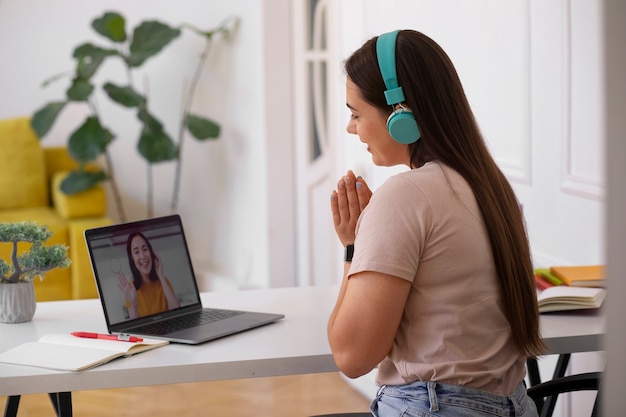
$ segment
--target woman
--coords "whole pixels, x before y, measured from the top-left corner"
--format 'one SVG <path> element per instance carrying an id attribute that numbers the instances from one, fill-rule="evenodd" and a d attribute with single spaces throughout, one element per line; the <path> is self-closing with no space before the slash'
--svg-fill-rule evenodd
<path id="1" fill-rule="evenodd" d="M 451 60 L 435 42 L 419 32 L 406 30 L 371 38 L 346 61 L 346 100 L 352 115 L 346 130 L 366 144 L 375 166 L 407 165 L 411 170 L 391 177 L 373 194 L 363 179 L 348 171 L 330 197 L 335 231 L 347 251 L 342 285 L 328 325 L 328 337 L 337 366 L 347 377 L 358 377 L 378 367 L 376 382 L 381 388 L 370 409 L 377 416 L 420 416 L 437 410 L 436 416 L 486 416 L 497 415 L 536 416 L 535 406 L 527 396 L 523 382 L 526 358 L 539 356 L 545 348 L 539 334 L 539 320 L 530 251 L 520 208 L 512 188 L 488 152 Z"/>
<path id="2" fill-rule="evenodd" d="M 163 275 L 163 264 L 144 235 L 140 233 L 133 233 L 128 236 L 126 249 L 133 278 L 132 283 L 127 280 L 123 272 L 120 272 L 118 285 L 126 299 L 126 305 L 130 318 L 135 318 L 153 314 L 180 307 L 180 303 L 169 280 Z"/>

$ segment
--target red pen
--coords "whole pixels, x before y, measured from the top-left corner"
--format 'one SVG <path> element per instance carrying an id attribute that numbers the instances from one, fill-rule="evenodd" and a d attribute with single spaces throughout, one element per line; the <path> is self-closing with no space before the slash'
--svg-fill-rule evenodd
<path id="1" fill-rule="evenodd" d="M 70 334 L 77 337 L 86 338 L 91 338 L 111 340 L 119 341 L 132 342 L 142 342 L 143 338 L 132 336 L 125 334 L 113 335 L 115 334 L 102 334 L 90 332 L 73 332 Z"/>

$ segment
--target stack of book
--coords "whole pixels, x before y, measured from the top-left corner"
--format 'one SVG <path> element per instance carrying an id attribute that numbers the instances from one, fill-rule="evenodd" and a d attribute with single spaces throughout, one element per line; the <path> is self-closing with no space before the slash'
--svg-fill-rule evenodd
<path id="1" fill-rule="evenodd" d="M 543 268 L 535 269 L 535 282 L 538 290 L 539 312 L 588 309 L 600 308 L 606 295 L 604 265 L 579 265 L 575 266 L 553 266 L 549 268 Z"/>

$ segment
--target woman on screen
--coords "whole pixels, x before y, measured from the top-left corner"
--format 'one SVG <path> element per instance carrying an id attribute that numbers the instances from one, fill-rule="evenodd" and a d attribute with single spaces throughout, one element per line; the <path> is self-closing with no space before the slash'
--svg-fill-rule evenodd
<path id="1" fill-rule="evenodd" d="M 131 283 L 121 271 L 118 276 L 119 280 L 118 285 L 126 300 L 125 304 L 130 318 L 137 318 L 180 307 L 180 303 L 170 282 L 163 273 L 163 265 L 161 259 L 154 251 L 146 237 L 140 233 L 131 233 L 128 238 L 126 248 L 130 266 L 133 278 Z"/>

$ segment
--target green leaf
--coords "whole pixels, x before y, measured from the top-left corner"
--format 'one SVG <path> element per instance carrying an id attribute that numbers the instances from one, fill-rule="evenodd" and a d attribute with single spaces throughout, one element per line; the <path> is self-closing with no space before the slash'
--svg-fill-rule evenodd
<path id="1" fill-rule="evenodd" d="M 164 161 L 168 161 L 176 159 L 178 153 L 175 145 L 169 136 L 163 131 L 151 131 L 144 129 L 142 131 L 138 145 L 138 152 L 150 163 L 156 163 Z"/>
<path id="2" fill-rule="evenodd" d="M 202 30 L 188 23 L 182 23 L 181 27 L 188 29 L 205 38 L 209 40 L 215 35 L 221 33 L 228 35 L 231 32 L 235 31 L 239 24 L 239 18 L 231 16 L 224 20 L 217 28 L 210 30 Z"/>
<path id="3" fill-rule="evenodd" d="M 12 271 L 12 267 L 7 264 L 5 260 L 0 258 L 0 277 L 5 277 L 8 273 Z"/>
<path id="4" fill-rule="evenodd" d="M 87 100 L 94 90 L 94 86 L 88 81 L 90 80 L 77 78 L 73 80 L 72 85 L 67 89 L 66 94 L 67 98 L 71 101 L 87 101 Z"/>
<path id="5" fill-rule="evenodd" d="M 150 163 L 154 163 L 176 159 L 178 155 L 178 151 L 176 145 L 163 129 L 161 123 L 144 109 L 140 109 L 138 116 L 144 125 L 141 133 L 137 148 L 139 153 Z"/>
<path id="6" fill-rule="evenodd" d="M 98 33 L 114 42 L 119 43 L 126 41 L 125 22 L 124 17 L 115 12 L 107 12 L 101 17 L 93 20 L 92 25 L 93 29 Z"/>
<path id="7" fill-rule="evenodd" d="M 95 159 L 106 150 L 106 148 L 113 138 L 112 133 L 103 127 L 101 125 L 97 117 L 92 116 L 87 118 L 85 122 L 70 136 L 68 143 L 68 149 L 71 156 L 76 160 L 80 162 L 87 162 Z"/>
<path id="8" fill-rule="evenodd" d="M 87 42 L 80 45 L 74 49 L 73 54 L 73 58 L 78 59 L 86 57 L 96 57 L 100 56 L 104 57 L 116 55 L 120 55 L 117 51 L 113 49 L 102 48 L 91 43 Z"/>
<path id="9" fill-rule="evenodd" d="M 67 246 L 60 244 L 55 244 L 48 246 L 39 246 L 19 257 L 19 259 L 24 268 L 28 269 L 32 269 L 43 272 L 58 267 L 64 267 L 69 266 L 70 263 L 67 257 Z"/>
<path id="10" fill-rule="evenodd" d="M 192 135 L 198 140 L 213 139 L 219 137 L 220 131 L 220 126 L 213 121 L 206 118 L 202 117 L 196 115 L 188 114 L 186 120 L 186 124 L 187 128 Z"/>
<path id="11" fill-rule="evenodd" d="M 18 263 L 22 266 L 23 275 L 19 281 L 31 281 L 37 276 L 43 277 L 43 274 L 55 268 L 64 268 L 69 266 L 71 262 L 67 256 L 67 246 L 59 244 L 48 246 L 34 245 L 29 251 L 18 257 Z"/>
<path id="12" fill-rule="evenodd" d="M 77 60 L 77 67 L 76 72 L 78 78 L 87 79 L 92 77 L 100 66 L 106 57 L 110 56 L 119 55 L 117 51 L 109 49 L 105 49 L 94 45 L 90 43 L 84 43 L 76 48 L 73 53 L 73 57 Z"/>
<path id="13" fill-rule="evenodd" d="M 160 121 L 150 114 L 145 107 L 146 106 L 141 106 L 137 114 L 138 118 L 144 125 L 144 129 L 147 129 L 153 131 L 163 130 L 163 127 Z"/>
<path id="14" fill-rule="evenodd" d="M 89 172 L 76 170 L 71 172 L 62 182 L 60 188 L 66 194 L 71 195 L 90 189 L 99 183 L 106 180 L 107 178 L 106 174 L 102 171 L 94 172 Z"/>
<path id="15" fill-rule="evenodd" d="M 122 105 L 126 107 L 138 107 L 144 105 L 146 101 L 145 97 L 140 94 L 134 90 L 131 86 L 123 87 L 116 86 L 112 83 L 108 82 L 103 87 L 103 88 L 110 98 L 117 103 Z"/>
<path id="16" fill-rule="evenodd" d="M 31 119 L 31 126 L 40 139 L 45 136 L 53 125 L 57 117 L 63 109 L 67 102 L 63 101 L 61 102 L 52 102 L 48 103 L 42 108 L 36 111 Z"/>
<path id="17" fill-rule="evenodd" d="M 53 232 L 49 230 L 47 226 L 38 224 L 32 221 L 20 221 L 22 222 L 4 223 L 0 223 L 0 242 L 20 242 L 39 243 L 47 241 L 53 234 Z"/>
<path id="18" fill-rule="evenodd" d="M 42 87 L 44 88 L 57 81 L 63 78 L 71 78 L 74 72 L 70 71 L 65 71 L 67 72 L 60 73 L 51 77 L 47 79 L 42 82 Z"/>
<path id="19" fill-rule="evenodd" d="M 130 56 L 128 59 L 128 65 L 135 67 L 142 65 L 145 60 L 156 54 L 174 39 L 180 35 L 181 31 L 158 21 L 145 21 L 135 28 L 130 46 Z"/>

